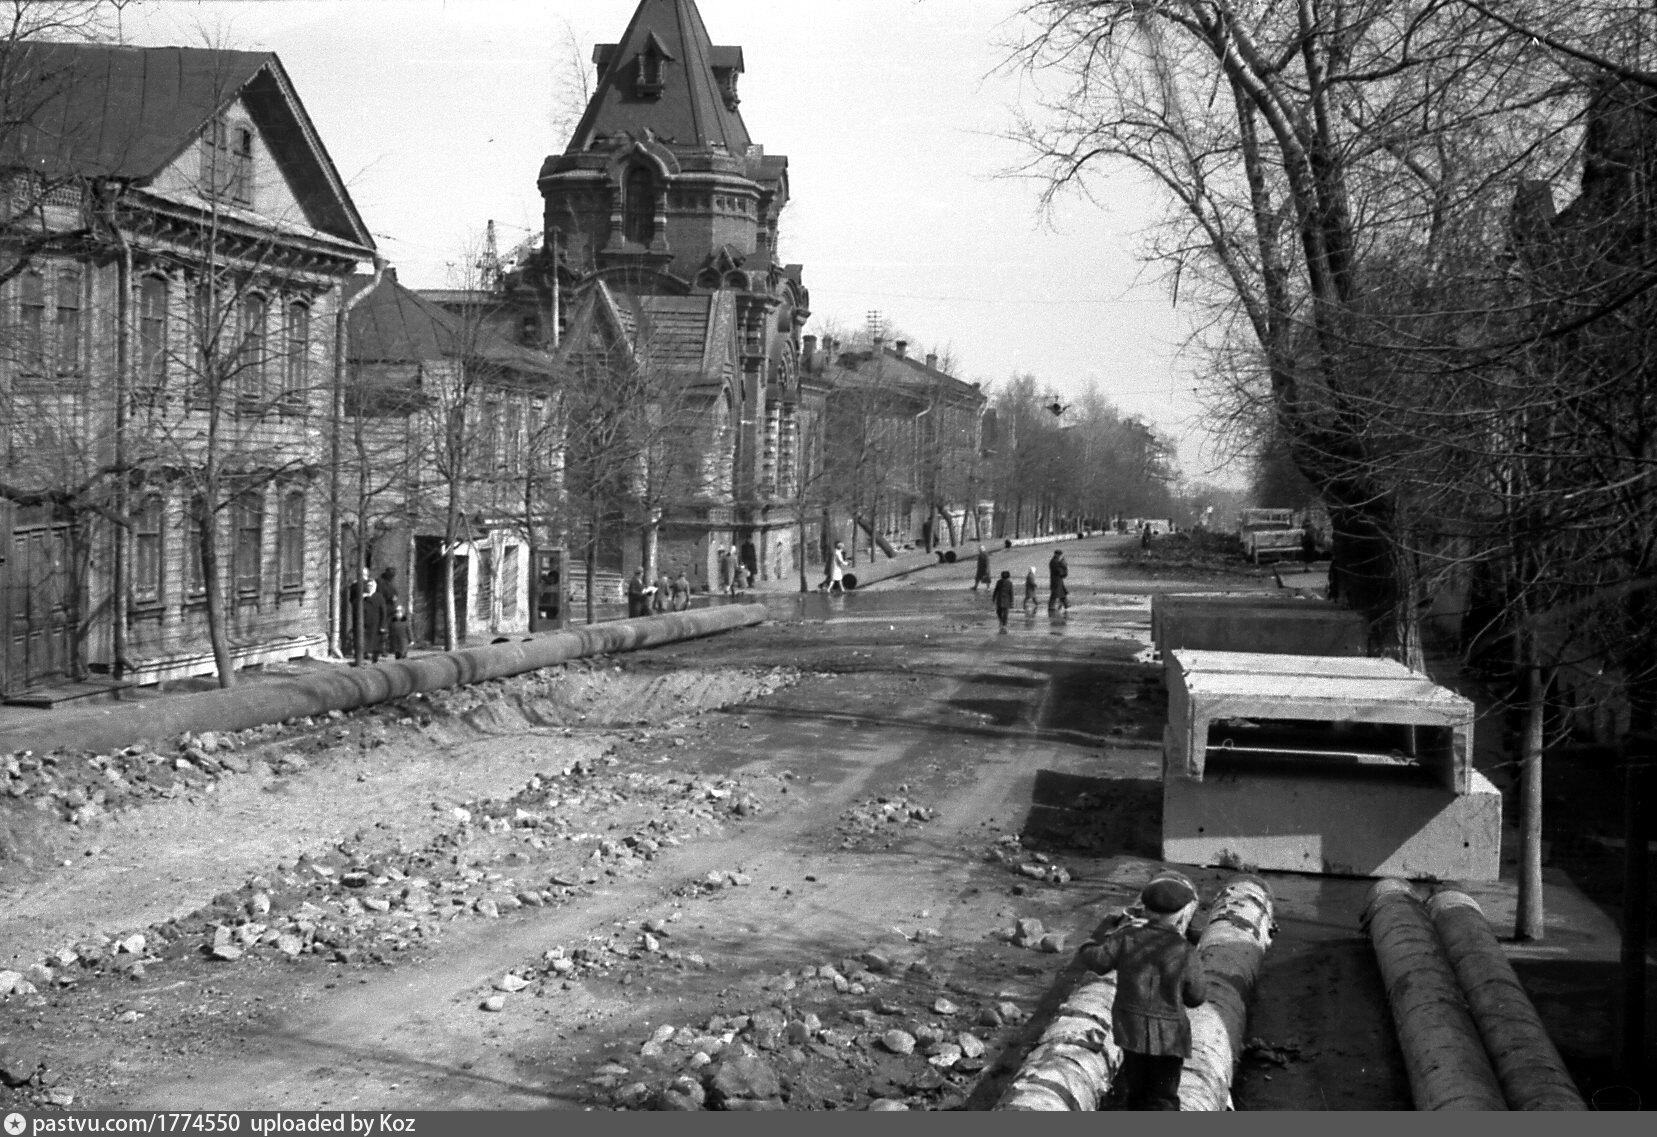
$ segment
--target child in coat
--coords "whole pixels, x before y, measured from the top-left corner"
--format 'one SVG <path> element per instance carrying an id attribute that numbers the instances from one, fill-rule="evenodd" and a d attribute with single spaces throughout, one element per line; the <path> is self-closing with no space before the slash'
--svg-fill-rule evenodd
<path id="1" fill-rule="evenodd" d="M 999 632 L 1005 634 L 1008 629 L 1008 617 L 1014 600 L 1013 589 L 1009 571 L 1003 570 L 993 589 L 992 596 L 999 624 Z"/>
<path id="2" fill-rule="evenodd" d="M 1118 1078 L 1129 1110 L 1179 1110 L 1178 1089 L 1184 1061 L 1191 1053 L 1191 1025 L 1186 1009 L 1206 1002 L 1206 983 L 1200 959 L 1186 935 L 1198 902 L 1196 890 L 1180 873 L 1161 873 L 1143 888 L 1140 899 L 1144 917 L 1113 918 L 1102 922 L 1079 954 L 1084 963 L 1096 973 L 1118 972 L 1119 978 L 1112 1014 L 1114 1036 L 1125 1057 Z"/>

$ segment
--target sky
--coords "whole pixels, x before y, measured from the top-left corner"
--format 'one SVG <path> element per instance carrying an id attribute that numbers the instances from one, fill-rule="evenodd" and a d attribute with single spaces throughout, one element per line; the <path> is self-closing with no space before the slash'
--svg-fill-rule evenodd
<path id="1" fill-rule="evenodd" d="M 781 259 L 802 264 L 813 313 L 806 334 L 860 332 L 872 310 L 910 340 L 910 353 L 948 355 L 957 377 L 993 388 L 1025 372 L 1067 401 L 1093 382 L 1124 414 L 1139 414 L 1176 440 L 1185 477 L 1236 485 L 1240 475 L 1220 462 L 1203 428 L 1190 362 L 1178 357 L 1188 326 L 1161 279 L 1136 255 L 1159 206 L 1145 184 L 1126 170 L 1109 174 L 1090 200 L 1072 196 L 1044 216 L 1035 182 L 1005 175 L 1025 154 L 1004 136 L 1030 95 L 1029 78 L 1001 69 L 1015 0 L 698 0 L 712 40 L 744 48 L 741 113 L 755 142 L 789 159 L 791 202 L 781 217 Z M 444 287 L 492 219 L 503 251 L 539 233 L 541 204 L 535 181 L 544 158 L 565 147 L 581 66 L 592 84 L 591 45 L 619 40 L 637 4 L 631 0 L 142 0 L 122 9 L 120 35 L 131 44 L 223 47 L 276 51 L 379 247 L 408 287 Z"/>

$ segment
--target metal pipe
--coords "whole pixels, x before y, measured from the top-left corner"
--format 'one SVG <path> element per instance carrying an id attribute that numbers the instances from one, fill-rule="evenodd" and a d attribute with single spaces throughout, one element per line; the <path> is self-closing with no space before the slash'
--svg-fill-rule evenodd
<path id="1" fill-rule="evenodd" d="M 1192 1053 L 1183 1066 L 1180 1088 L 1180 1107 L 1186 1111 L 1223 1111 L 1231 1108 L 1230 1092 L 1234 1071 L 1242 1050 L 1247 1019 L 1247 1008 L 1274 931 L 1272 893 L 1263 878 L 1245 875 L 1227 883 L 1213 901 L 1207 925 L 1199 941 L 1198 952 L 1207 980 L 1207 1002 L 1189 1011 L 1192 1033 Z"/>
<path id="2" fill-rule="evenodd" d="M 46 752 L 63 745 L 94 751 L 110 750 L 145 738 L 157 742 L 190 731 L 231 731 L 339 710 L 349 710 L 421 692 L 508 677 L 585 656 L 625 652 L 762 623 L 768 614 L 762 604 L 732 605 L 611 622 L 509 642 L 355 668 L 331 667 L 303 676 L 193 695 L 100 707 L 82 712 L 42 714 L 38 721 L 0 734 L 0 753 L 30 750 Z"/>
<path id="3" fill-rule="evenodd" d="M 1426 909 L 1466 997 L 1510 1110 L 1586 1110 L 1585 1104 L 1477 902 L 1463 891 L 1442 887 L 1427 900 Z"/>
<path id="4" fill-rule="evenodd" d="M 1459 984 L 1423 905 L 1407 881 L 1386 878 L 1373 886 L 1362 919 L 1374 947 L 1406 1065 L 1413 1100 L 1418 1110 L 1504 1110 L 1508 1108 Z"/>

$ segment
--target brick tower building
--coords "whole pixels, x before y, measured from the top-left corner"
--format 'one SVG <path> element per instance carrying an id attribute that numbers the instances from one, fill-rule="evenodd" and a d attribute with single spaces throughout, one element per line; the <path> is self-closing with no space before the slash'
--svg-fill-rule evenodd
<path id="1" fill-rule="evenodd" d="M 567 367 L 623 356 L 634 370 L 649 367 L 671 391 L 696 457 L 676 463 L 666 486 L 635 516 L 612 521 L 599 555 L 605 567 L 629 570 L 642 561 L 688 570 L 694 582 L 719 587 L 720 550 L 732 546 L 760 580 L 797 572 L 802 554 L 818 559 L 816 518 L 805 519 L 808 490 L 821 470 L 822 389 L 801 384 L 800 333 L 810 312 L 799 266 L 778 263 L 778 219 L 790 198 L 786 158 L 767 154 L 750 138 L 738 108 L 738 79 L 745 69 L 741 47 L 713 45 L 694 0 L 641 0 L 620 42 L 595 47 L 596 89 L 564 152 L 545 160 L 538 181 L 545 204 L 546 245 L 559 283 L 560 360 Z"/>

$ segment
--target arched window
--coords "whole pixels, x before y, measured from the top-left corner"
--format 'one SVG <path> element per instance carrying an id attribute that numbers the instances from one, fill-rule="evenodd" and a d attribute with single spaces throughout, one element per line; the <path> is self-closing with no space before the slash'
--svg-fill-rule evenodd
<path id="1" fill-rule="evenodd" d="M 131 600 L 135 606 L 155 605 L 161 601 L 164 564 L 164 501 L 160 494 L 150 494 L 141 499 L 133 516 L 133 564 L 131 582 Z"/>
<path id="2" fill-rule="evenodd" d="M 166 376 L 168 316 L 168 283 L 163 277 L 145 276 L 140 286 L 139 348 L 136 385 L 143 390 L 158 392 L 163 389 Z"/>
<path id="3" fill-rule="evenodd" d="M 19 349 L 24 372 L 38 375 L 45 370 L 45 322 L 46 302 L 44 277 L 39 271 L 29 270 L 22 274 L 20 288 L 20 318 L 21 324 Z"/>
<path id="4" fill-rule="evenodd" d="M 624 185 L 624 212 L 623 235 L 627 241 L 645 245 L 650 244 L 654 234 L 654 180 L 649 169 L 642 165 L 636 165 L 628 171 Z"/>
<path id="5" fill-rule="evenodd" d="M 55 342 L 57 354 L 56 366 L 58 375 L 77 376 L 81 373 L 81 300 L 82 276 L 78 266 L 63 266 L 58 270 L 55 293 Z"/>
<path id="6" fill-rule="evenodd" d="M 262 296 L 250 295 L 243 300 L 241 350 L 236 361 L 237 387 L 244 410 L 257 413 L 265 396 L 265 369 L 268 340 L 268 303 Z"/>
<path id="7" fill-rule="evenodd" d="M 286 344 L 284 362 L 284 379 L 281 408 L 288 413 L 301 412 L 305 409 L 308 396 L 308 379 L 310 324 L 309 307 L 300 303 L 290 303 L 286 311 Z"/>
<path id="8" fill-rule="evenodd" d="M 278 536 L 279 589 L 285 592 L 301 591 L 305 585 L 304 572 L 306 499 L 303 489 L 287 489 L 281 496 Z"/>

